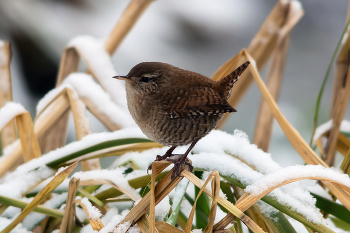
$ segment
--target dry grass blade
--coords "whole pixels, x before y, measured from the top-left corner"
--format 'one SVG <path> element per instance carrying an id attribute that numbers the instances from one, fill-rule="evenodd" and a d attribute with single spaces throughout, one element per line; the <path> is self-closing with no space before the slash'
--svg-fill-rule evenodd
<path id="1" fill-rule="evenodd" d="M 277 100 L 278 98 L 284 70 L 289 41 L 290 36 L 288 34 L 286 37 L 281 39 L 276 48 L 272 57 L 270 70 L 269 70 L 266 82 L 266 85 L 274 99 Z M 264 151 L 268 151 L 270 141 L 272 132 L 273 120 L 273 116 L 270 111 L 269 108 L 263 99 L 261 99 L 258 114 L 253 141 L 258 147 Z"/>
<path id="2" fill-rule="evenodd" d="M 340 168 L 345 174 L 349 174 L 350 170 L 350 149 L 349 149 L 343 160 L 341 165 Z"/>
<path id="3" fill-rule="evenodd" d="M 286 21 L 284 24 L 278 37 L 276 46 L 272 54 L 271 65 L 267 76 L 266 85 L 274 99 L 277 100 L 278 98 L 284 70 L 288 48 L 290 36 L 290 32 L 295 25 L 300 19 L 304 12 L 302 11 L 293 11 L 293 3 L 288 3 L 288 12 Z M 264 100 L 265 99 L 261 99 L 259 110 L 257 116 L 258 116 L 254 135 L 254 142 L 258 147 L 264 151 L 268 151 L 268 149 L 272 131 L 273 120 L 273 116 L 270 111 L 268 106 Z"/>
<path id="4" fill-rule="evenodd" d="M 211 181 L 212 181 L 212 192 L 211 196 L 213 200 L 212 203 L 211 209 L 209 215 L 209 221 L 207 226 L 204 231 L 205 233 L 212 232 L 216 213 L 217 204 L 218 196 L 220 188 L 220 177 L 218 172 L 217 171 L 213 171 L 209 176 L 203 185 L 200 189 L 197 196 L 188 219 L 185 229 L 184 233 L 190 233 L 194 216 L 198 199 L 203 191 L 206 189 L 207 184 Z"/>
<path id="5" fill-rule="evenodd" d="M 159 181 L 155 187 L 155 205 L 156 205 L 175 188 L 177 184 L 181 181 L 183 177 L 176 177 L 173 179 L 171 179 L 171 175 L 173 170 L 170 170 L 164 177 L 164 178 Z M 131 225 L 138 221 L 142 216 L 148 213 L 150 209 L 151 194 L 149 191 L 143 198 L 126 216 L 124 219 L 119 225 L 125 222 L 129 222 L 132 224 Z M 158 166 L 156 168 L 156 173 L 157 175 L 163 171 L 164 169 L 170 165 L 170 163 L 165 161 L 160 161 Z"/>
<path id="6" fill-rule="evenodd" d="M 63 146 L 66 140 L 66 134 L 68 123 L 69 112 L 65 111 L 59 119 L 59 121 L 55 124 L 50 125 L 46 132 L 46 136 L 42 138 L 41 143 L 44 153 L 48 152 L 59 147 Z M 66 48 L 63 53 L 61 59 L 58 76 L 57 78 L 56 87 L 57 87 L 61 84 L 65 77 L 74 72 L 78 71 L 79 63 L 79 56 L 74 49 Z M 56 103 L 52 108 L 56 109 L 60 107 Z"/>
<path id="7" fill-rule="evenodd" d="M 155 231 L 155 193 L 155 184 L 156 180 L 158 163 L 157 162 L 153 162 L 152 165 L 151 183 L 150 198 L 150 203 L 149 222 L 149 231 L 150 233 L 154 233 Z"/>
<path id="8" fill-rule="evenodd" d="M 60 119 L 63 114 L 69 109 L 69 101 L 67 95 L 60 95 L 54 102 L 54 107 L 50 109 L 45 111 L 45 117 L 39 118 L 36 122 L 34 126 L 34 131 L 38 138 L 39 142 L 46 136 L 45 132 L 56 122 Z M 0 168 L 0 177 L 2 177 L 8 170 L 12 169 L 24 161 L 21 157 L 22 153 L 21 149 L 20 140 L 16 140 L 15 143 L 14 149 L 9 156 L 3 157 L 0 158 L 0 164 L 2 165 Z"/>
<path id="9" fill-rule="evenodd" d="M 247 49 L 256 62 L 258 70 L 262 69 L 275 49 L 279 37 L 281 32 L 287 33 L 301 17 L 303 12 L 301 8 L 291 12 L 295 17 L 290 17 L 288 22 L 288 13 L 294 3 L 289 0 L 287 4 L 282 1 L 279 1 L 266 19 L 258 33 L 254 37 Z M 251 85 L 253 78 L 247 71 L 242 76 L 240 81 L 236 83 L 228 102 L 233 106 L 236 106 Z M 214 80 L 218 80 L 233 71 L 238 66 L 237 62 L 239 59 L 231 58 L 214 73 L 212 77 Z M 221 128 L 227 119 L 228 114 L 226 114 L 219 124 L 218 128 Z M 281 30 L 285 25 L 287 29 Z"/>
<path id="10" fill-rule="evenodd" d="M 348 151 L 350 148 L 350 141 L 344 134 L 340 133 L 338 134 L 338 138 L 336 146 L 336 150 L 342 154 L 344 156 L 346 156 Z M 327 131 L 316 140 L 316 145 L 319 150 L 321 153 L 321 155 L 324 155 L 324 149 L 321 140 L 322 137 L 329 137 L 329 131 Z"/>
<path id="11" fill-rule="evenodd" d="M 255 80 L 262 94 L 272 113 L 277 121 L 284 132 L 286 136 L 295 149 L 304 160 L 307 163 L 316 165 L 320 164 L 326 167 L 328 167 L 315 153 L 300 135 L 296 129 L 291 125 L 281 112 L 261 79 L 256 67 L 253 65 L 249 66 Z M 350 195 L 337 187 L 330 183 L 325 182 L 326 187 L 339 199 L 344 206 L 350 210 Z M 254 64 L 254 61 L 249 54 L 244 49 L 244 53 L 248 60 Z"/>
<path id="12" fill-rule="evenodd" d="M 37 158 L 41 156 L 41 152 L 38 141 L 37 137 L 34 131 L 34 128 L 30 113 L 26 112 L 16 117 L 16 120 L 18 132 L 19 137 L 21 142 L 23 157 L 24 162 L 27 162 L 34 158 Z"/>
<path id="13" fill-rule="evenodd" d="M 94 231 L 100 231 L 104 226 L 100 218 L 91 218 L 87 209 L 83 203 L 79 200 L 74 201 L 76 202 L 80 205 L 81 205 L 89 219 L 89 221 Z M 70 232 L 69 230 L 68 232 Z"/>
<path id="14" fill-rule="evenodd" d="M 1 132 L 2 128 L 7 126 L 12 120 L 16 120 L 19 138 L 20 138 L 20 143 L 22 147 L 23 160 L 26 162 L 34 158 L 37 158 L 41 156 L 41 153 L 36 135 L 34 131 L 33 125 L 30 113 L 21 106 L 17 111 L 12 113 L 9 111 L 11 115 L 12 119 L 9 119 L 9 122 L 2 122 L 0 129 Z M 6 166 L 2 166 L 2 169 L 5 171 L 11 169 Z M 11 109 L 4 107 L 6 112 Z M 3 158 L 9 157 L 8 155 Z"/>
<path id="15" fill-rule="evenodd" d="M 152 0 L 132 0 L 127 7 L 123 13 L 120 19 L 108 37 L 105 43 L 106 50 L 108 53 L 112 55 L 125 37 L 132 28 L 142 14 L 152 2 Z"/>
<path id="16" fill-rule="evenodd" d="M 10 232 L 21 222 L 22 222 L 25 217 L 26 216 L 38 206 L 40 202 L 48 196 L 56 187 L 64 181 L 77 165 L 78 161 L 63 170 L 52 179 L 34 198 L 30 204 L 12 221 L 11 224 L 6 227 L 1 233 L 6 233 Z"/>
<path id="17" fill-rule="evenodd" d="M 154 223 L 156 228 L 155 232 L 158 233 L 170 233 L 168 232 L 175 233 L 183 233 L 183 231 L 165 222 L 160 222 L 158 221 Z M 142 232 L 143 233 L 148 233 L 149 231 L 149 226 L 148 224 L 149 222 L 146 215 L 144 215 L 137 223 Z"/>
<path id="18" fill-rule="evenodd" d="M 335 78 L 335 82 L 339 82 L 338 88 L 334 88 L 335 93 L 334 94 L 334 105 L 332 108 L 331 117 L 330 117 L 333 121 L 328 140 L 325 148 L 326 162 L 329 166 L 333 166 L 334 163 L 337 140 L 340 130 L 340 125 L 345 114 L 346 109 L 348 101 L 350 94 L 350 65 L 349 61 L 350 43 L 350 39 L 348 39 L 342 50 L 339 55 L 338 62 L 339 69 L 336 70 Z M 342 68 L 347 64 L 347 69 L 345 70 Z"/>
<path id="19" fill-rule="evenodd" d="M 60 226 L 60 233 L 71 232 L 72 232 L 73 226 L 73 220 L 75 213 L 75 205 L 74 201 L 76 197 L 77 187 L 78 189 L 79 183 L 79 179 L 72 178 L 69 183 L 68 194 L 67 200 L 66 201 L 66 205 L 64 213 L 64 218 L 63 216 L 62 222 Z"/>
<path id="20" fill-rule="evenodd" d="M 239 209 L 230 202 L 224 198 L 218 197 L 217 202 L 221 205 L 231 213 L 231 216 L 235 216 L 241 220 L 248 228 L 254 232 L 263 232 L 261 228 L 253 221 L 247 216 Z M 195 175 L 188 171 L 183 171 L 181 174 L 187 178 L 189 180 L 195 185 L 200 188 L 203 186 L 201 180 L 196 177 Z M 215 233 L 216 230 L 223 230 L 226 226 L 222 228 L 218 227 L 217 228 L 215 224 L 213 229 Z M 208 189 L 203 189 L 203 190 L 206 194 L 210 196 L 212 195 L 209 191 Z M 233 221 L 234 219 L 232 221 L 228 222 L 228 224 L 227 225 Z"/>
<path id="21" fill-rule="evenodd" d="M 70 102 L 71 108 L 73 115 L 76 132 L 77 136 L 77 140 L 80 140 L 85 136 L 91 133 L 91 129 L 90 126 L 89 121 L 85 113 L 85 106 L 78 97 L 76 93 L 74 93 L 72 89 L 67 89 L 67 94 Z M 101 169 L 100 160 L 96 158 L 88 161 L 83 161 L 81 162 L 83 171 L 96 170 Z"/>
<path id="22" fill-rule="evenodd" d="M 79 184 L 80 186 L 93 185 L 107 184 L 110 185 L 116 189 L 121 191 L 123 193 L 130 197 L 133 201 L 137 201 L 137 198 L 122 187 L 109 180 L 101 179 L 81 179 Z"/>
<path id="23" fill-rule="evenodd" d="M 1 41 L 0 39 L 0 55 L 3 59 L 0 63 L 0 84 L 1 82 L 0 89 L 0 108 L 4 106 L 7 102 L 12 101 L 12 92 L 11 77 L 10 70 L 11 50 L 11 46 L 9 42 Z M 10 121 L 1 131 L 1 144 L 3 148 L 9 145 L 16 140 L 16 136 L 15 125 L 14 121 Z"/>
<path id="24" fill-rule="evenodd" d="M 122 155 L 128 152 L 134 151 L 138 151 L 139 152 L 153 148 L 160 148 L 164 146 L 160 144 L 153 142 L 146 142 L 144 143 L 137 143 L 118 146 L 108 148 L 94 152 L 89 153 L 82 156 L 78 158 L 76 158 L 66 162 L 65 164 L 70 164 L 76 161 L 82 161 L 97 158 L 101 158 L 105 157 Z"/>

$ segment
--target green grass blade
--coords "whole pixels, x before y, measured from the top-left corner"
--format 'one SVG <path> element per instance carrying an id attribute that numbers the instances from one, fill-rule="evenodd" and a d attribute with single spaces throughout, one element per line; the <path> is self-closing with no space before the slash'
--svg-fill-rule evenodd
<path id="1" fill-rule="evenodd" d="M 346 222 L 349 222 L 350 220 L 350 211 L 346 209 L 343 205 L 336 203 L 321 196 L 314 193 L 309 193 L 316 198 L 316 207 Z"/>
<path id="2" fill-rule="evenodd" d="M 24 201 L 8 197 L 0 195 L 0 203 L 9 206 L 11 206 L 23 209 L 26 208 L 29 203 L 28 203 Z M 39 213 L 44 214 L 48 216 L 60 218 L 63 218 L 63 213 L 64 212 L 53 209 L 47 208 L 41 205 L 39 205 L 32 211 Z"/>
<path id="3" fill-rule="evenodd" d="M 56 167 L 63 163 L 67 162 L 68 161 L 79 157 L 89 153 L 95 152 L 100 150 L 122 145 L 133 144 L 133 143 L 152 142 L 150 140 L 142 138 L 127 138 L 123 139 L 119 139 L 108 141 L 103 142 L 86 148 L 67 155 L 55 160 L 48 163 L 46 165 L 50 167 Z"/>
<path id="4" fill-rule="evenodd" d="M 209 211 L 210 213 L 209 201 L 207 195 L 204 193 L 202 193 L 199 197 L 197 201 L 196 208 L 196 214 L 195 212 L 196 220 L 196 227 L 203 230 L 205 229 L 209 221 Z M 195 171 L 194 174 L 199 178 L 201 178 L 203 173 L 202 171 Z M 194 186 L 195 190 L 195 196 L 196 198 L 200 190 L 197 186 Z M 199 209 L 204 212 L 204 215 L 198 212 Z"/>
<path id="5" fill-rule="evenodd" d="M 167 221 L 168 224 L 175 226 L 176 223 L 178 218 L 179 213 L 181 208 L 181 204 L 185 193 L 189 183 L 189 181 L 185 179 L 183 179 L 175 189 L 174 197 L 178 197 L 180 198 L 176 206 L 173 206 L 174 204 L 172 206 L 172 212 Z M 174 201 L 174 199 L 172 200 Z"/>
<path id="6" fill-rule="evenodd" d="M 319 109 L 321 101 L 321 100 L 324 90 L 326 84 L 331 70 L 332 65 L 337 54 L 344 36 L 348 28 L 350 23 L 350 19 L 349 19 L 339 40 L 335 50 L 332 56 L 331 60 L 329 64 L 323 81 L 319 92 L 318 95 L 316 103 L 315 108 L 313 123 L 313 128 L 310 143 L 310 147 L 312 144 L 313 139 L 318 123 Z"/>

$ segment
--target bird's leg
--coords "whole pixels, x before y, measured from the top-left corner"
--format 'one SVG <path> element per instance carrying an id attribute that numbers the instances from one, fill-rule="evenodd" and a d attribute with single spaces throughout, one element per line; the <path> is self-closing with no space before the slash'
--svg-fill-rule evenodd
<path id="1" fill-rule="evenodd" d="M 177 146 L 172 146 L 172 147 L 167 150 L 167 151 L 163 156 L 157 155 L 156 160 L 157 161 L 161 161 L 166 159 L 172 156 L 172 153 Z"/>
<path id="2" fill-rule="evenodd" d="M 173 173 L 172 174 L 171 178 L 174 179 L 176 175 L 179 176 L 181 175 L 180 172 L 181 165 L 184 164 L 188 166 L 190 171 L 194 170 L 193 169 L 193 167 L 190 163 L 186 162 L 186 159 L 188 155 L 191 151 L 195 145 L 199 140 L 200 139 L 195 139 L 187 150 L 180 158 L 175 160 L 169 159 L 166 160 L 174 163 Z"/>
<path id="3" fill-rule="evenodd" d="M 158 155 L 157 156 L 155 161 L 161 161 L 166 159 L 172 156 L 172 153 L 177 146 L 172 146 L 172 147 L 168 149 L 166 153 L 162 156 Z M 148 171 L 152 169 L 152 164 L 148 167 L 147 172 L 148 174 Z"/>

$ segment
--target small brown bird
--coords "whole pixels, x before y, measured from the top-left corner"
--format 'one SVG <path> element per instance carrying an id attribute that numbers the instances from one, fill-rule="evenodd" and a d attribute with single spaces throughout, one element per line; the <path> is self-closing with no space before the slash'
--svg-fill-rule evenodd
<path id="1" fill-rule="evenodd" d="M 197 73 L 181 69 L 165 63 L 155 62 L 143 62 L 133 67 L 130 71 L 127 76 L 118 76 L 112 77 L 126 81 L 126 88 L 128 108 L 133 118 L 144 134 L 150 139 L 161 144 L 172 147 L 162 156 L 157 156 L 156 161 L 164 160 L 166 159 L 174 163 L 172 178 L 176 175 L 180 176 L 180 168 L 182 164 L 186 164 L 192 171 L 193 167 L 186 160 L 187 156 L 197 142 L 215 128 L 225 113 L 236 111 L 227 101 L 233 86 L 237 81 L 239 77 L 251 62 L 247 61 L 231 73 L 219 81 L 214 81 L 207 77 Z M 187 151 L 177 159 L 170 159 L 173 151 L 177 146 L 186 145 L 192 143 Z"/>

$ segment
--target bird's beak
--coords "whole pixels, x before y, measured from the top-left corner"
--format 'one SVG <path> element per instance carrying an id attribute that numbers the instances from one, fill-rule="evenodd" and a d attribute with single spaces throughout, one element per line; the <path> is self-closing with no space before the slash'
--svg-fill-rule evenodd
<path id="1" fill-rule="evenodd" d="M 127 76 L 114 76 L 113 78 L 121 80 L 130 81 L 130 78 Z"/>

